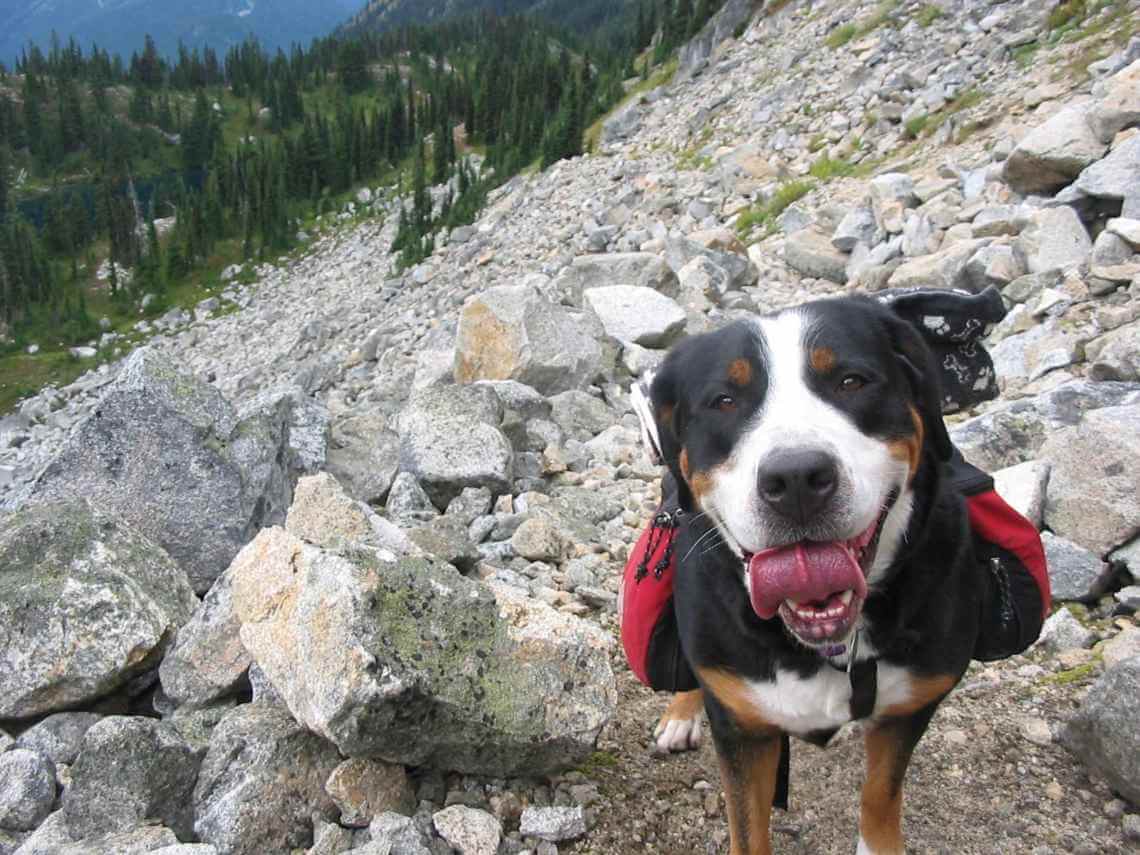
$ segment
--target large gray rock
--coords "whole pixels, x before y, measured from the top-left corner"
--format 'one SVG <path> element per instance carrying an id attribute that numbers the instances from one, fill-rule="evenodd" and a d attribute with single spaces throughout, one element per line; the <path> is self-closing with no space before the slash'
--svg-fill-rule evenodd
<path id="1" fill-rule="evenodd" d="M 1091 688 L 1063 734 L 1063 741 L 1082 762 L 1105 777 L 1112 788 L 1134 804 L 1140 804 L 1140 721 L 1136 714 L 1136 699 L 1140 697 L 1140 657 L 1133 657 L 1117 664 L 1106 671 Z"/>
<path id="2" fill-rule="evenodd" d="M 582 441 L 589 440 L 617 421 L 617 415 L 600 399 L 585 392 L 574 390 L 554 396 L 550 399 L 552 407 L 551 418 L 568 437 Z"/>
<path id="3" fill-rule="evenodd" d="M 334 747 L 296 722 L 283 710 L 269 705 L 247 704 L 230 711 L 213 731 L 193 795 L 194 833 L 227 855 L 257 855 L 268 852 L 286 852 L 312 844 L 313 816 L 331 822 L 337 815 L 337 808 L 323 786 L 340 759 Z"/>
<path id="4" fill-rule="evenodd" d="M 538 774 L 575 764 L 591 752 L 600 728 L 611 716 L 616 696 L 608 659 L 609 637 L 598 628 L 555 611 L 506 586 L 486 586 L 458 575 L 450 566 L 413 558 L 388 563 L 357 549 L 340 555 L 313 546 L 280 529 L 269 529 L 242 551 L 235 563 L 234 601 L 244 643 L 299 722 L 334 742 L 346 757 L 373 757 L 409 765 L 428 765 L 490 775 Z"/>
<path id="5" fill-rule="evenodd" d="M 1075 183 L 1075 188 L 1085 195 L 1099 198 L 1120 200 L 1140 194 L 1140 135 L 1136 135 L 1121 144 L 1106 157 L 1085 169 L 1080 175 Z"/>
<path id="6" fill-rule="evenodd" d="M 950 429 L 952 440 L 970 462 L 989 472 L 1035 459 L 1046 459 L 1040 452 L 1047 438 L 1058 431 L 1078 424 L 1086 413 L 1103 408 L 1140 403 L 1140 383 L 1093 383 L 1077 379 L 1034 397 L 996 404 L 981 415 L 965 421 Z"/>
<path id="7" fill-rule="evenodd" d="M 789 267 L 808 277 L 830 280 L 838 284 L 846 283 L 847 276 L 846 270 L 848 259 L 847 255 L 835 248 L 829 238 L 816 230 L 811 228 L 797 231 L 788 236 L 785 242 L 785 261 Z"/>
<path id="8" fill-rule="evenodd" d="M 1140 322 L 1134 322 L 1115 329 L 1089 343 L 1086 347 L 1086 357 L 1089 362 L 1088 375 L 1093 380 L 1136 381 L 1140 380 Z"/>
<path id="9" fill-rule="evenodd" d="M 679 290 L 678 274 L 659 256 L 652 253 L 630 252 L 621 253 L 595 254 L 575 257 L 569 265 L 560 272 L 550 285 L 550 293 L 560 302 L 570 306 L 581 307 L 583 293 L 591 288 L 615 285 L 627 285 L 650 288 L 672 298 L 677 298 Z"/>
<path id="10" fill-rule="evenodd" d="M 1015 251 L 1029 273 L 1038 273 L 1055 269 L 1067 269 L 1079 266 L 1087 261 L 1092 251 L 1092 243 L 1087 231 L 1075 211 L 1069 205 L 1037 210 L 1029 216 L 1027 225 L 1014 242 Z"/>
<path id="11" fill-rule="evenodd" d="M 383 557 L 416 553 L 416 547 L 401 529 L 389 521 L 381 517 L 366 504 L 350 497 L 335 478 L 326 472 L 300 479 L 297 485 L 294 502 L 286 519 L 286 530 L 307 541 L 337 551 L 363 548 L 375 551 Z"/>
<path id="12" fill-rule="evenodd" d="M 102 834 L 127 831 L 147 820 L 157 820 L 175 832 L 181 840 L 190 840 L 193 834 L 193 794 L 201 756 L 170 723 L 148 718 L 111 716 L 103 719 L 87 730 L 79 757 L 71 768 L 71 784 L 64 792 L 62 808 L 70 835 L 76 839 Z"/>
<path id="13" fill-rule="evenodd" d="M 1127 127 L 1140 124 L 1140 59 L 1097 86 L 1101 96 L 1090 112 L 1090 124 L 1100 140 L 1106 143 L 1111 142 L 1115 134 Z"/>
<path id="14" fill-rule="evenodd" d="M 239 626 L 232 609 L 232 574 L 227 571 L 216 580 L 190 619 L 179 630 L 159 669 L 160 678 L 164 694 L 177 706 L 203 707 L 236 693 L 247 686 L 250 659 L 239 638 Z"/>
<path id="15" fill-rule="evenodd" d="M 18 748 L 0 754 L 0 829 L 11 831 L 29 831 L 35 829 L 50 813 L 56 797 L 56 777 L 54 765 L 50 760 L 34 751 Z"/>
<path id="16" fill-rule="evenodd" d="M 503 418 L 502 403 L 493 390 L 484 386 L 438 386 L 420 390 L 413 394 L 399 420 L 401 470 L 413 474 L 438 508 L 443 508 L 466 487 L 486 487 L 498 495 L 510 491 L 514 451 L 499 427 Z"/>
<path id="17" fill-rule="evenodd" d="M 1050 194 L 1072 182 L 1083 169 L 1103 156 L 1107 147 L 1089 125 L 1087 107 L 1079 105 L 1064 109 L 1026 135 L 1018 144 L 1005 162 L 1004 175 L 1006 182 L 1016 191 L 1023 194 Z"/>
<path id="18" fill-rule="evenodd" d="M 127 830 L 89 836 L 77 841 L 56 836 L 42 839 L 34 843 L 30 838 L 19 851 L 17 855 L 139 855 L 156 852 L 179 845 L 177 836 L 171 829 L 158 825 L 142 824 Z M 33 837 L 39 839 L 39 829 Z M 205 852 L 200 852 L 195 855 L 210 855 Z"/>
<path id="19" fill-rule="evenodd" d="M 1060 536 L 1046 530 L 1041 534 L 1050 580 L 1052 599 L 1056 602 L 1085 600 L 1093 593 L 1094 587 L 1106 569 L 1105 563 L 1095 554 Z"/>
<path id="20" fill-rule="evenodd" d="M 1052 462 L 1044 522 L 1054 532 L 1101 556 L 1129 540 L 1140 531 L 1140 404 L 1101 409 L 1087 413 L 1078 425 L 1053 433 L 1042 446 L 1040 456 Z"/>
<path id="21" fill-rule="evenodd" d="M 388 428 L 388 420 L 382 413 L 367 413 L 338 420 L 332 428 L 326 469 L 339 480 L 353 497 L 370 504 L 384 504 L 398 470 L 399 460 L 399 437 Z"/>
<path id="22" fill-rule="evenodd" d="M 653 348 L 666 348 L 685 330 L 686 313 L 674 300 L 647 287 L 620 285 L 612 285 L 590 289 L 584 292 L 583 301 L 599 320 L 606 333 L 623 345 L 633 344 Z"/>
<path id="23" fill-rule="evenodd" d="M 264 525 L 281 521 L 290 501 L 288 434 L 289 406 L 259 407 L 244 420 L 215 388 L 178 372 L 168 358 L 147 347 L 130 355 L 94 411 L 74 428 L 62 448 L 33 486 L 33 501 L 64 499 L 80 496 L 123 519 L 166 550 L 184 568 L 197 592 L 204 593 L 241 547 Z"/>
<path id="24" fill-rule="evenodd" d="M 188 620 L 198 604 L 185 574 L 164 551 L 123 523 L 96 512 L 83 502 L 43 503 L 0 520 L 0 624 L 5 642 L 0 650 L 0 719 L 29 717 L 93 701 L 121 687 L 136 676 L 155 667 L 178 627 Z"/>
<path id="25" fill-rule="evenodd" d="M 14 747 L 27 749 L 35 751 L 50 759 L 53 763 L 69 765 L 73 763 L 78 755 L 87 730 L 101 719 L 100 715 L 94 713 L 72 712 L 63 712 L 50 715 L 20 735 Z"/>
<path id="26" fill-rule="evenodd" d="M 584 386 L 613 367 L 614 355 L 601 344 L 602 328 L 584 316 L 573 314 L 547 300 L 526 286 L 500 286 L 488 290 L 467 301 L 461 313 L 457 335 L 454 374 L 457 383 L 469 383 L 479 380 L 519 380 L 546 395 Z"/>
<path id="27" fill-rule="evenodd" d="M 671 269 L 677 273 L 698 256 L 706 257 L 728 274 L 731 287 L 736 289 L 755 284 L 758 280 L 759 272 L 747 255 L 730 249 L 720 240 L 710 241 L 710 246 L 691 238 L 671 235 L 666 238 L 665 259 Z"/>
<path id="28" fill-rule="evenodd" d="M 831 239 L 832 245 L 838 250 L 845 253 L 850 253 L 859 242 L 869 246 L 874 246 L 877 227 L 873 210 L 865 206 L 857 206 L 849 211 L 839 223 Z"/>
<path id="29" fill-rule="evenodd" d="M 920 287 L 969 290 L 975 287 L 968 270 L 968 263 L 975 253 L 991 241 L 987 238 L 961 240 L 935 253 L 910 259 L 894 270 L 887 283 L 893 288 L 911 288 Z"/>

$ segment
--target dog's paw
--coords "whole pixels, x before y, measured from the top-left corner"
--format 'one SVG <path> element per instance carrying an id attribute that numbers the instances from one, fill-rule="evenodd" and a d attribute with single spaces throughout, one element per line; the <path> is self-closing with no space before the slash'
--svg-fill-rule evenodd
<path id="1" fill-rule="evenodd" d="M 703 735 L 700 714 L 688 719 L 662 719 L 654 730 L 655 744 L 655 750 L 660 753 L 672 753 L 698 749 Z"/>
<path id="2" fill-rule="evenodd" d="M 661 753 L 672 753 L 698 749 L 702 735 L 701 715 L 703 710 L 703 695 L 698 690 L 675 695 L 659 721 L 654 731 L 654 751 Z"/>

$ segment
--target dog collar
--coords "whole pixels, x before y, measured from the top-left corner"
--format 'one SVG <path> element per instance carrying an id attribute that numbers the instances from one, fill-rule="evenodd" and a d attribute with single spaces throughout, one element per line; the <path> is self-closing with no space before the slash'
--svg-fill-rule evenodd
<path id="1" fill-rule="evenodd" d="M 853 720 L 863 719 L 871 716 L 875 707 L 877 692 L 877 659 L 872 657 L 861 661 L 857 660 L 861 631 L 856 631 L 851 643 L 847 664 L 845 669 L 828 659 L 828 664 L 840 670 L 846 670 L 851 687 L 850 712 Z M 824 651 L 824 656 L 838 656 L 848 649 L 845 645 L 836 645 L 837 652 L 831 652 L 833 648 L 829 648 Z"/>

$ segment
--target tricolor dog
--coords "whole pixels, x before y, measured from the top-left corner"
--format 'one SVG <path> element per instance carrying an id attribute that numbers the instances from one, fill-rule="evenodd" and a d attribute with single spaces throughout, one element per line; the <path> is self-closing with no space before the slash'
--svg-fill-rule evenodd
<path id="1" fill-rule="evenodd" d="M 850 720 L 864 719 L 868 774 L 862 792 L 858 853 L 903 853 L 901 819 L 902 787 L 908 761 L 937 707 L 965 673 L 978 637 L 984 572 L 974 560 L 963 499 L 946 484 L 945 464 L 953 452 L 941 415 L 937 367 L 916 328 L 873 299 L 853 297 L 813 302 L 685 340 L 671 351 L 637 405 L 647 434 L 679 486 L 682 520 L 676 539 L 675 613 L 684 655 L 697 677 L 702 691 L 678 696 L 668 722 L 680 739 L 693 738 L 695 716 L 703 699 L 722 771 L 733 855 L 770 853 L 769 819 L 788 735 L 822 743 Z"/>

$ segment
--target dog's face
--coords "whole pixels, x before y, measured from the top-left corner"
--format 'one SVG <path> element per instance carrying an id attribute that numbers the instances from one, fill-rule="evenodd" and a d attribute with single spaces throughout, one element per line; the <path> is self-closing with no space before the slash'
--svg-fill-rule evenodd
<path id="1" fill-rule="evenodd" d="M 937 375 L 924 342 L 913 327 L 871 299 L 850 298 L 815 302 L 683 341 L 672 351 L 652 381 L 643 424 L 682 486 L 682 503 L 709 516 L 723 542 L 739 558 L 741 577 L 757 613 L 765 620 L 778 615 L 797 640 L 815 649 L 842 643 L 855 629 L 868 589 L 891 562 L 909 520 L 913 503 L 912 483 L 928 451 L 948 459 L 951 447 L 941 418 Z"/>

